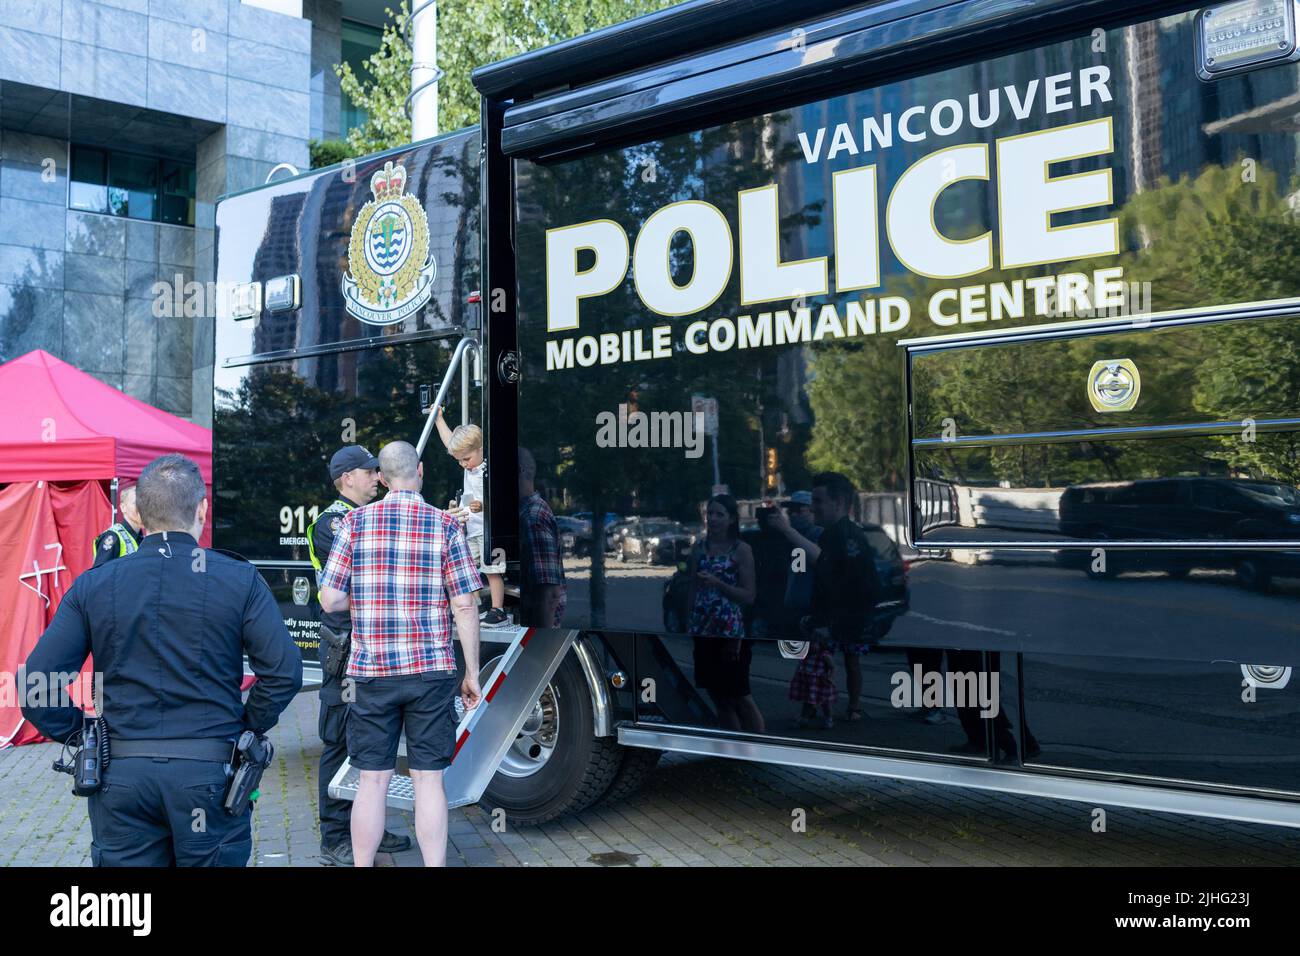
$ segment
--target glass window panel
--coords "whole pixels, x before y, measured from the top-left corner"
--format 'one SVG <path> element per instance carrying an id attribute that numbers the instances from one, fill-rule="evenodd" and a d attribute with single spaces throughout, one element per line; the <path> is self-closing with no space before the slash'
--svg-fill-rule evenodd
<path id="1" fill-rule="evenodd" d="M 104 213 L 108 211 L 107 188 L 107 157 L 103 150 L 74 146 L 71 155 L 71 170 L 69 192 L 69 208 L 93 212 Z"/>
<path id="2" fill-rule="evenodd" d="M 112 213 L 138 219 L 153 220 L 157 217 L 159 160 L 153 158 L 123 153 L 114 153 L 110 155 L 109 170 L 109 202 Z"/>
<path id="3" fill-rule="evenodd" d="M 160 220 L 167 223 L 194 225 L 195 180 L 195 166 L 168 160 L 163 160 L 161 165 L 159 215 Z"/>
<path id="4" fill-rule="evenodd" d="M 378 28 L 349 21 L 342 21 L 342 62 L 348 64 L 355 75 L 364 82 L 374 78 L 364 64 L 366 59 L 379 49 L 382 41 L 382 31 Z M 342 132 L 344 136 L 348 130 L 364 125 L 369 115 L 363 107 L 353 103 L 345 94 L 342 101 Z"/>

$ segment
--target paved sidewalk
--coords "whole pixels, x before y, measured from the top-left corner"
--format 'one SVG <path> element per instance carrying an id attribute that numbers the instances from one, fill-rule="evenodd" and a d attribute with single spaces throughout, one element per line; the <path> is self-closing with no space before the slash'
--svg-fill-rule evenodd
<path id="1" fill-rule="evenodd" d="M 539 827 L 493 831 L 491 818 L 477 806 L 452 811 L 449 864 L 467 866 L 594 866 L 616 864 L 647 866 L 775 865 L 1300 865 L 1300 831 L 1108 807 L 1106 833 L 1092 832 L 1092 808 L 1083 805 L 833 773 L 670 755 L 635 797 Z M 59 748 L 40 745 L 0 751 L 0 865 L 89 865 L 89 828 L 83 803 L 70 794 L 71 779 L 49 770 Z M 278 759 L 265 778 L 255 814 L 253 864 L 264 866 L 318 866 L 317 781 L 316 694 L 304 693 L 291 705 L 273 734 Z M 388 828 L 399 833 L 412 833 L 411 814 L 392 811 Z M 419 866 L 415 849 L 380 861 L 388 865 Z M 800 813 L 807 822 L 803 833 L 793 827 Z"/>

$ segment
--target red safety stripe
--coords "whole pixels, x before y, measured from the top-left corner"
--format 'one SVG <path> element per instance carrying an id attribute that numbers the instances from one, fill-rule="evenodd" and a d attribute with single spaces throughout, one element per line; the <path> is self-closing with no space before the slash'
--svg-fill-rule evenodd
<path id="1" fill-rule="evenodd" d="M 479 706 L 474 712 L 465 730 L 458 739 L 454 750 L 452 760 L 458 754 L 467 741 L 471 732 L 469 728 L 476 724 L 484 706 L 490 703 L 503 683 L 511 667 L 520 655 L 516 654 L 513 658 L 506 662 L 506 666 L 501 669 Z M 521 639 L 519 647 L 521 651 L 527 645 L 535 629 L 528 628 Z"/>
<path id="2" fill-rule="evenodd" d="M 485 697 L 485 702 L 490 703 L 506 677 L 506 672 L 503 670 L 497 677 Z"/>

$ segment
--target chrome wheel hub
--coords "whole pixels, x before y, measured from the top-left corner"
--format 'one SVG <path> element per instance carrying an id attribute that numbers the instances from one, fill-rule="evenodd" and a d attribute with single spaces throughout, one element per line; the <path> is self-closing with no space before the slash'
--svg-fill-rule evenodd
<path id="1" fill-rule="evenodd" d="M 530 776 L 538 772 L 552 756 L 557 743 L 560 718 L 557 694 L 553 685 L 548 683 L 529 713 L 515 738 L 502 760 L 498 772 L 510 777 L 520 778 Z M 493 659 L 481 667 L 481 681 L 495 669 L 498 659 Z"/>

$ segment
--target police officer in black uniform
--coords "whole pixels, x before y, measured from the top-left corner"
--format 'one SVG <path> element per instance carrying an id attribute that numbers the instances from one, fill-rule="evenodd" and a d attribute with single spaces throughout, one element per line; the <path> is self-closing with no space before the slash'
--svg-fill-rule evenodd
<path id="1" fill-rule="evenodd" d="M 142 536 L 141 521 L 135 504 L 136 492 L 135 485 L 122 491 L 119 499 L 121 520 L 116 522 L 98 536 L 95 542 L 93 567 L 98 567 L 111 560 L 131 554 L 138 550 Z"/>
<path id="2" fill-rule="evenodd" d="M 346 721 L 348 709 L 342 698 L 343 670 L 332 672 L 326 668 L 330 637 L 323 632 L 320 654 L 322 677 L 318 731 L 323 744 L 319 780 L 319 796 L 322 863 L 326 865 L 353 866 L 350 828 L 350 802 L 329 797 L 328 786 L 347 756 Z M 328 560 L 340 522 L 349 511 L 373 501 L 379 489 L 378 460 L 361 446 L 351 445 L 339 449 L 331 458 L 329 472 L 338 496 L 308 528 L 309 556 L 318 575 Z M 350 612 L 327 612 L 321 611 L 321 624 L 338 639 L 346 638 L 351 629 Z M 411 847 L 411 838 L 385 832 L 379 848 L 382 853 L 400 852 Z M 340 656 L 345 667 L 347 659 Z"/>
<path id="3" fill-rule="evenodd" d="M 111 752 L 100 789 L 88 797 L 93 863 L 98 866 L 245 866 L 251 853 L 251 803 L 236 815 L 226 814 L 223 805 L 234 742 L 245 729 L 265 735 L 302 685 L 302 661 L 269 588 L 251 564 L 196 545 L 208 511 L 204 483 L 195 462 L 171 453 L 151 462 L 138 480 L 137 506 L 148 534 L 131 560 L 113 561 L 80 575 L 65 595 L 51 623 L 25 663 L 26 677 L 76 673 L 91 653 L 103 683 L 96 706 L 107 726 Z M 47 698 L 23 703 L 23 715 L 47 737 L 64 742 L 83 727 L 82 711 Z M 257 679 L 245 704 L 240 698 L 245 654 Z"/>

